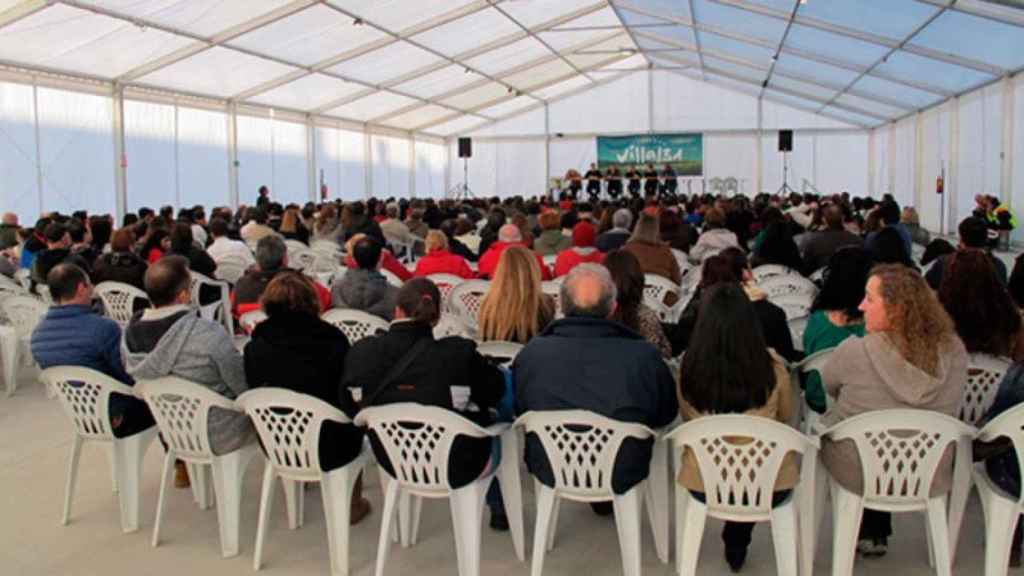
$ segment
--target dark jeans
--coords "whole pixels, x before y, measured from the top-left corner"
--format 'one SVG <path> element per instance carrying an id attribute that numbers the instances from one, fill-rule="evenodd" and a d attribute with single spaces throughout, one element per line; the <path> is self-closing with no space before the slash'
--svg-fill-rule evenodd
<path id="1" fill-rule="evenodd" d="M 863 540 L 867 539 L 872 540 L 887 538 L 892 535 L 892 513 L 868 509 L 864 508 L 858 539 Z"/>
<path id="2" fill-rule="evenodd" d="M 727 549 L 740 547 L 747 548 L 751 541 L 752 533 L 755 523 L 726 521 L 722 533 L 722 539 Z M 772 507 L 775 508 L 781 504 L 788 498 L 792 491 L 790 490 L 782 490 L 773 492 L 772 501 Z M 706 503 L 705 493 L 697 492 L 690 490 L 691 496 L 700 502 Z"/>

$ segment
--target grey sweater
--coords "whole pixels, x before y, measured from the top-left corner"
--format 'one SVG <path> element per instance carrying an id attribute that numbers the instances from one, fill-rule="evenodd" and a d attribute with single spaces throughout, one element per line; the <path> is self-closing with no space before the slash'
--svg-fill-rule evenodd
<path id="1" fill-rule="evenodd" d="M 393 315 L 398 289 L 390 285 L 387 280 L 380 272 L 361 269 L 349 269 L 340 282 L 333 283 L 332 292 L 332 306 L 337 308 L 361 310 L 390 321 Z"/>
<path id="2" fill-rule="evenodd" d="M 200 318 L 196 312 L 183 307 L 171 307 L 138 314 L 125 329 L 122 340 L 122 354 L 127 372 L 137 380 L 158 378 L 173 375 L 207 387 L 232 400 L 248 388 L 245 377 L 243 357 L 235 348 L 231 337 L 219 323 Z M 254 439 L 254 431 L 248 418 L 244 413 L 212 408 L 208 418 L 208 426 L 213 453 L 220 455 L 237 449 Z"/>

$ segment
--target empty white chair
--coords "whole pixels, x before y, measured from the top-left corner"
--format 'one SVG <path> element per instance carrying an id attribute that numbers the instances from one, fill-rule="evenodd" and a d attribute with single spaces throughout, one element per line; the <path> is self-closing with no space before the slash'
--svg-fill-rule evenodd
<path id="1" fill-rule="evenodd" d="M 951 575 L 952 553 L 956 546 L 959 524 L 953 519 L 955 509 L 962 511 L 966 499 L 971 460 L 970 441 L 974 434 L 973 429 L 956 419 L 937 412 L 918 410 L 883 410 L 862 414 L 843 421 L 825 432 L 823 436 L 833 441 L 852 440 L 859 456 L 863 480 L 863 495 L 854 494 L 832 479 L 831 486 L 834 522 L 833 547 L 833 576 L 852 575 L 858 531 L 864 509 L 894 512 L 920 511 L 926 513 L 927 521 L 930 563 L 934 564 L 939 576 Z M 943 454 L 950 445 L 957 446 L 952 492 L 931 498 L 930 491 Z M 947 522 L 947 500 L 951 511 Z"/>
<path id="2" fill-rule="evenodd" d="M 479 438 L 501 436 L 503 458 L 497 471 L 517 556 L 523 558 L 522 508 L 515 434 L 509 427 L 496 426 L 486 431 L 450 410 L 410 403 L 400 403 L 362 409 L 355 422 L 375 432 L 392 470 L 393 476 L 381 464 L 382 476 L 387 480 L 375 576 L 382 576 L 391 541 L 389 535 L 399 499 L 407 495 L 422 498 L 449 498 L 454 526 L 458 573 L 462 576 L 475 576 L 479 575 L 481 522 L 486 491 L 496 471 L 490 465 L 479 478 L 460 488 L 453 488 L 448 477 L 448 463 L 453 440 L 458 435 Z M 411 527 L 413 543 L 419 516 L 414 512 L 412 522 L 401 525 L 404 532 Z M 409 540 L 404 534 L 403 543 Z"/>
<path id="3" fill-rule="evenodd" d="M 251 335 L 256 326 L 268 318 L 267 314 L 262 310 L 258 309 L 256 310 L 252 310 L 243 314 L 239 318 L 239 323 L 246 335 Z"/>
<path id="4" fill-rule="evenodd" d="M 190 271 L 191 283 L 191 304 L 198 309 L 201 317 L 210 320 L 220 322 L 229 334 L 233 334 L 233 329 L 229 295 L 230 289 L 228 283 L 222 280 L 215 280 L 195 271 Z M 203 305 L 200 300 L 200 294 L 203 286 L 212 286 L 220 290 L 219 298 L 213 302 Z"/>
<path id="5" fill-rule="evenodd" d="M 487 341 L 477 343 L 477 351 L 483 356 L 498 360 L 501 365 L 506 367 L 510 366 L 524 346 L 515 342 L 501 341 Z"/>
<path id="6" fill-rule="evenodd" d="M 986 471 L 984 462 L 979 462 L 973 469 L 973 478 L 978 490 L 985 521 L 985 576 L 1005 576 L 1007 571 L 1014 527 L 1020 514 L 1024 513 L 1024 495 L 1015 496 L 1006 492 L 994 483 Z M 977 440 L 991 442 L 1003 437 L 1010 438 L 1019 463 L 1024 455 L 1024 405 L 1018 405 L 995 418 L 978 433 Z"/>
<path id="7" fill-rule="evenodd" d="M 212 408 L 224 410 L 241 411 L 234 402 L 205 387 L 183 379 L 172 376 L 158 379 L 138 382 L 136 386 L 150 408 L 166 447 L 151 545 L 158 546 L 161 524 L 166 502 L 168 481 L 174 469 L 174 460 L 179 459 L 191 465 L 192 480 L 205 488 L 206 466 L 210 467 L 218 520 L 222 557 L 232 557 L 239 553 L 239 526 L 242 484 L 247 466 L 258 451 L 257 444 L 251 443 L 230 453 L 219 455 L 213 454 L 208 431 L 208 416 Z"/>
<path id="8" fill-rule="evenodd" d="M 148 294 L 136 287 L 125 283 L 110 281 L 105 281 L 96 285 L 93 292 L 101 301 L 103 305 L 105 316 L 115 321 L 123 328 L 128 324 L 132 317 L 136 300 L 140 300 L 149 305 Z"/>
<path id="9" fill-rule="evenodd" d="M 468 280 L 453 288 L 449 296 L 449 307 L 464 325 L 470 334 L 476 334 L 478 326 L 478 317 L 482 301 L 488 290 L 490 285 L 489 281 L 479 280 Z"/>
<path id="10" fill-rule="evenodd" d="M 815 437 L 807 437 L 787 425 L 766 418 L 743 415 L 719 415 L 703 417 L 683 424 L 670 433 L 667 438 L 673 445 L 673 457 L 676 471 L 683 466 L 683 455 L 688 449 L 694 455 L 704 487 L 705 503 L 695 499 L 685 487 L 676 484 L 676 524 L 677 528 L 676 553 L 679 574 L 697 574 L 697 561 L 707 516 L 734 522 L 771 522 L 778 574 L 797 574 L 799 565 L 803 574 L 810 574 L 812 550 L 802 550 L 808 555 L 802 556 L 798 528 L 798 511 L 805 503 L 797 495 L 814 496 L 807 489 L 813 489 L 819 440 Z M 801 492 L 796 489 L 778 506 L 772 507 L 775 485 L 785 457 L 789 453 L 802 454 Z"/>
<path id="11" fill-rule="evenodd" d="M 425 276 L 436 285 L 440 292 L 442 303 L 442 313 L 451 313 L 449 298 L 452 289 L 462 283 L 464 279 L 455 275 L 438 273 Z"/>
<path id="12" fill-rule="evenodd" d="M 969 356 L 967 382 L 963 389 L 959 407 L 957 413 L 958 418 L 969 425 L 976 426 L 992 405 L 995 399 L 999 385 L 1012 363 L 1009 359 L 980 354 L 973 354 Z"/>
<path id="13" fill-rule="evenodd" d="M 799 276 L 799 273 L 785 266 L 774 264 L 763 264 L 753 269 L 752 272 L 755 283 L 759 285 L 767 279 L 777 276 Z"/>
<path id="14" fill-rule="evenodd" d="M 438 322 L 433 329 L 434 338 L 439 339 L 451 336 L 456 336 L 465 337 L 465 328 L 462 322 L 455 316 L 448 314 L 442 314 Z"/>
<path id="15" fill-rule="evenodd" d="M 116 393 L 134 397 L 133 389 L 97 371 L 88 368 L 64 366 L 48 368 L 40 373 L 40 378 L 51 389 L 55 391 L 66 414 L 71 420 L 74 429 L 61 525 L 66 525 L 70 519 L 71 502 L 76 482 L 82 445 L 86 442 L 100 442 L 110 445 L 115 489 L 118 493 L 121 527 L 125 533 L 138 530 L 139 489 L 142 461 L 147 449 L 156 436 L 156 426 L 124 438 L 116 438 L 113 434 L 108 410 L 110 395 Z"/>
<path id="16" fill-rule="evenodd" d="M 320 317 L 325 321 L 339 328 L 347 337 L 350 345 L 368 336 L 373 336 L 383 332 L 387 332 L 389 325 L 387 321 L 381 318 L 359 310 L 349 309 L 330 309 Z"/>
<path id="17" fill-rule="evenodd" d="M 320 482 L 327 531 L 331 573 L 339 575 L 348 574 L 351 500 L 355 484 L 368 456 L 363 449 L 354 460 L 338 468 L 326 472 L 322 470 L 319 455 L 319 443 L 322 423 L 329 421 L 344 424 L 351 422 L 342 412 L 317 398 L 278 388 L 262 388 L 244 392 L 236 401 L 249 415 L 260 438 L 267 458 L 262 483 L 259 517 L 254 557 L 254 569 L 259 570 L 274 497 L 274 481 L 279 476 L 286 487 L 290 528 L 301 525 L 303 489 L 302 484 L 308 482 Z"/>
<path id="18" fill-rule="evenodd" d="M 0 333 L 4 341 L 4 376 L 8 395 L 12 394 L 16 388 L 18 369 L 23 359 L 28 365 L 33 363 L 30 347 L 30 340 L 33 331 L 47 311 L 48 306 L 38 299 L 27 295 L 16 295 L 5 298 L 0 304 L 11 325 L 12 330 L 6 330 Z"/>
<path id="19" fill-rule="evenodd" d="M 553 536 L 557 521 L 558 498 L 582 502 L 613 501 L 622 557 L 623 571 L 626 576 L 639 576 L 641 572 L 641 519 L 644 491 L 648 489 L 644 481 L 622 494 L 615 494 L 611 486 L 615 460 L 623 441 L 627 438 L 642 440 L 653 438 L 654 432 L 649 428 L 640 424 L 620 422 L 583 410 L 529 412 L 520 416 L 514 425 L 524 429 L 527 434 L 536 434 L 551 464 L 555 487 L 548 487 L 535 478 L 535 494 L 537 511 L 531 572 L 532 576 L 540 576 L 543 568 L 544 554 L 553 547 Z"/>
<path id="20" fill-rule="evenodd" d="M 806 297 L 813 298 L 817 293 L 817 287 L 809 280 L 801 276 L 793 274 L 784 274 L 769 277 L 763 280 L 758 280 L 757 285 L 767 296 L 770 300 L 776 297 L 795 295 L 801 295 Z"/>

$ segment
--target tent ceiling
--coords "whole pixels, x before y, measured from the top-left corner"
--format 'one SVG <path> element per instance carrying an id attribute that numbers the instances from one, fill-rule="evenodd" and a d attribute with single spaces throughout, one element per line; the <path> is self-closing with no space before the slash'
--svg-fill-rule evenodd
<path id="1" fill-rule="evenodd" d="M 175 91 L 446 136 L 525 111 L 559 96 L 585 89 L 627 71 L 650 67 L 674 70 L 868 127 L 893 120 L 1024 69 L 1024 10 L 993 0 L 223 0 L 0 0 L 0 61 L 2 65 L 104 80 L 128 87 Z"/>

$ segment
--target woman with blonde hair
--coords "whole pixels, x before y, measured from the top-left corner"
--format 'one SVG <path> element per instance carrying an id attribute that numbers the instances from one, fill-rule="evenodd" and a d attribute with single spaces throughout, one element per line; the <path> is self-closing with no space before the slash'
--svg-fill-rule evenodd
<path id="1" fill-rule="evenodd" d="M 414 276 L 427 276 L 433 274 L 450 274 L 466 279 L 470 279 L 476 276 L 463 257 L 449 251 L 449 243 L 446 235 L 439 230 L 431 230 L 426 234 L 425 245 L 426 254 L 418 260 Z"/>
<path id="2" fill-rule="evenodd" d="M 891 409 L 911 409 L 930 410 L 954 416 L 967 378 L 967 352 L 955 329 L 954 323 L 936 296 L 918 272 L 897 263 L 873 267 L 868 279 L 864 299 L 858 308 L 864 315 L 866 334 L 863 338 L 848 338 L 835 348 L 831 358 L 821 372 L 821 380 L 827 394 L 835 398 L 833 405 L 823 417 L 823 425 L 830 427 L 852 417 L 869 411 Z M 858 453 L 851 440 L 836 442 L 824 441 L 822 449 L 822 459 L 831 476 L 845 488 L 857 494 L 863 493 L 863 480 Z M 881 556 L 887 552 L 887 540 L 892 532 L 890 514 L 865 509 L 860 528 L 858 551 L 865 556 Z M 952 458 L 947 453 L 941 462 L 931 489 L 933 497 L 948 492 L 952 483 Z"/>
<path id="3" fill-rule="evenodd" d="M 481 305 L 479 316 L 479 336 L 481 341 L 494 340 L 508 341 L 525 344 L 528 340 L 542 331 L 555 318 L 555 308 L 553 300 L 541 291 L 541 271 L 533 253 L 523 246 L 510 246 L 502 253 L 489 289 Z"/>

